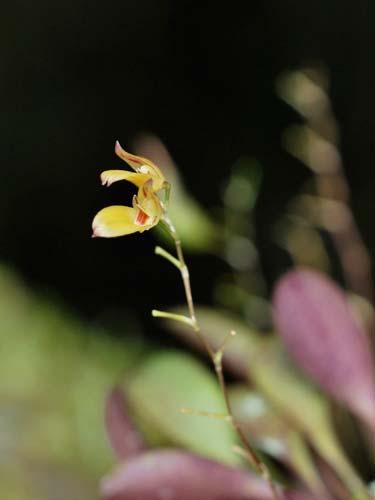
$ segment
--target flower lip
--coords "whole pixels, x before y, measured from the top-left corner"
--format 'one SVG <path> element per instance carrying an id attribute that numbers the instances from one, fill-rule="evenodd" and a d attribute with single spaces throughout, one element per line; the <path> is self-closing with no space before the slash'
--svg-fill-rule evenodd
<path id="1" fill-rule="evenodd" d="M 150 228 L 148 225 L 144 226 L 135 225 L 135 220 L 138 214 L 138 210 L 131 207 L 123 206 L 111 206 L 101 209 L 96 215 L 92 223 L 93 233 L 93 237 L 101 237 L 108 238 L 126 235 L 145 230 Z"/>
<path id="2" fill-rule="evenodd" d="M 150 218 L 150 216 L 144 212 L 141 208 L 138 208 L 138 212 L 134 222 L 135 222 L 136 225 L 143 226 L 147 225 L 147 223 Z"/>

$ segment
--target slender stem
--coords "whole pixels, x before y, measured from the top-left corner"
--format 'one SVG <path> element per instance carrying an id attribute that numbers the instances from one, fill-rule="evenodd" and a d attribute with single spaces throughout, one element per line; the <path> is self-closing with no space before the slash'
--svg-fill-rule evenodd
<path id="1" fill-rule="evenodd" d="M 181 322 L 187 324 L 192 327 L 193 325 L 191 318 L 183 315 L 157 310 L 152 310 L 152 316 L 155 317 L 170 319 Z"/>
<path id="2" fill-rule="evenodd" d="M 187 303 L 192 324 L 191 325 L 203 346 L 212 360 L 215 354 L 212 348 L 205 338 L 201 333 L 196 317 L 190 282 L 190 274 L 184 258 L 180 239 L 172 222 L 168 216 L 164 214 L 163 220 L 167 226 L 172 237 L 175 243 L 176 251 L 180 265 L 180 270 L 185 292 Z"/>
<path id="3" fill-rule="evenodd" d="M 189 408 L 180 408 L 180 413 L 185 414 L 213 418 L 221 420 L 225 420 L 230 422 L 232 421 L 232 417 L 226 413 L 227 414 L 222 414 L 218 413 L 198 410 L 196 410 Z"/>
<path id="4" fill-rule="evenodd" d="M 179 260 L 177 259 L 167 251 L 161 247 L 160 246 L 156 246 L 155 249 L 155 254 L 161 256 L 170 262 L 176 267 L 180 270 L 181 270 L 181 264 Z"/>
<path id="5" fill-rule="evenodd" d="M 180 263 L 179 267 L 183 282 L 190 318 L 190 324 L 198 337 L 214 366 L 215 370 L 223 396 L 229 419 L 233 427 L 237 433 L 241 441 L 245 451 L 245 455 L 250 463 L 258 472 L 269 485 L 273 495 L 276 500 L 281 500 L 280 494 L 272 480 L 267 466 L 261 461 L 250 445 L 242 429 L 233 417 L 231 405 L 228 392 L 226 386 L 222 365 L 222 359 L 224 351 L 225 341 L 217 352 L 215 352 L 205 337 L 201 332 L 199 324 L 196 317 L 194 304 L 191 287 L 189 271 L 184 258 L 181 242 L 174 226 L 167 214 L 165 214 L 163 220 L 170 232 L 175 244 L 177 256 Z M 234 336 L 234 331 L 229 334 Z"/>
<path id="6" fill-rule="evenodd" d="M 223 351 L 218 351 L 219 355 L 213 360 L 217 377 L 222 391 L 228 413 L 231 417 L 231 422 L 241 441 L 244 447 L 245 455 L 249 461 L 255 468 L 269 485 L 275 498 L 280 500 L 280 496 L 271 478 L 268 468 L 259 458 L 250 445 L 240 425 L 233 417 L 232 409 L 226 385 L 222 367 L 222 357 Z"/>

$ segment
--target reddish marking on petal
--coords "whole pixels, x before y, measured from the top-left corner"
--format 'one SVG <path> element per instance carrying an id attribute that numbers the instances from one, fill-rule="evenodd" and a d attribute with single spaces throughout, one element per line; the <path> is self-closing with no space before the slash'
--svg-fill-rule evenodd
<path id="1" fill-rule="evenodd" d="M 149 218 L 149 216 L 144 212 L 140 209 L 139 210 L 135 220 L 135 224 L 142 226 L 146 225 L 147 222 Z"/>
<path id="2" fill-rule="evenodd" d="M 101 236 L 100 231 L 100 229 L 98 225 L 93 225 L 92 228 L 92 233 L 91 238 L 97 238 Z"/>
<path id="3" fill-rule="evenodd" d="M 126 155 L 130 161 L 131 161 L 138 164 L 142 164 L 145 162 L 143 162 L 133 155 L 132 155 L 128 153 L 126 153 Z"/>
<path id="4" fill-rule="evenodd" d="M 118 140 L 117 140 L 115 144 L 115 151 L 117 155 L 130 161 L 137 164 L 142 165 L 144 162 L 136 156 L 129 153 L 124 150 L 120 144 Z"/>

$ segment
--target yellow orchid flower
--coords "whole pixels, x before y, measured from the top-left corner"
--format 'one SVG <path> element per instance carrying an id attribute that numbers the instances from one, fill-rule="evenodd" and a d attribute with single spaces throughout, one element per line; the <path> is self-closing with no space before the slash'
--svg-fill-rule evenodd
<path id="1" fill-rule="evenodd" d="M 115 148 L 115 153 L 130 166 L 132 167 L 135 172 L 132 172 L 124 170 L 112 170 L 104 171 L 101 175 L 101 180 L 103 185 L 111 186 L 109 185 L 120 180 L 126 180 L 134 184 L 139 188 L 151 179 L 152 181 L 152 188 L 154 192 L 159 191 L 165 187 L 166 183 L 164 176 L 158 167 L 151 161 L 143 157 L 130 154 L 123 149 L 118 141 L 116 141 Z"/>
<path id="2" fill-rule="evenodd" d="M 107 207 L 98 212 L 94 219 L 92 224 L 93 232 L 92 237 L 115 237 L 143 231 L 150 229 L 158 223 L 163 214 L 164 208 L 156 192 L 169 186 L 164 177 L 160 169 L 152 162 L 145 158 L 133 155 L 125 151 L 116 140 L 115 150 L 116 154 L 130 165 L 136 172 L 131 172 L 123 170 L 112 170 L 104 171 L 101 175 L 102 184 L 109 186 L 113 183 L 122 180 L 126 180 L 135 184 L 138 188 L 138 194 L 133 197 L 133 206 L 113 206 Z"/>

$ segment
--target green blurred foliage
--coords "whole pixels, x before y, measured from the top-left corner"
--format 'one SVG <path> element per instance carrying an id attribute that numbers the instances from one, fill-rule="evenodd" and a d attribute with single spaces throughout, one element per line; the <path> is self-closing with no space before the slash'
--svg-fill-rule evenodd
<path id="1" fill-rule="evenodd" d="M 70 314 L 45 300 L 33 297 L 22 283 L 10 271 L 0 268 L 0 420 L 1 424 L 0 453 L 3 458 L 0 465 L 0 474 L 2 497 L 12 500 L 94 499 L 97 495 L 97 480 L 106 472 L 113 462 L 103 425 L 103 409 L 104 399 L 109 387 L 119 378 L 121 372 L 132 365 L 142 349 L 139 341 L 128 341 L 126 345 L 84 325 Z"/>
<path id="2" fill-rule="evenodd" d="M 232 465 L 241 463 L 241 459 L 231 450 L 236 441 L 236 436 L 230 424 L 223 419 L 193 413 L 208 412 L 222 417 L 227 414 L 221 392 L 214 375 L 190 355 L 179 352 L 171 351 L 154 354 L 145 361 L 126 385 L 126 391 L 130 402 L 137 414 L 145 434 L 156 444 L 180 446 L 208 457 L 216 459 Z M 188 410 L 187 414 L 181 412 L 181 410 Z"/>

